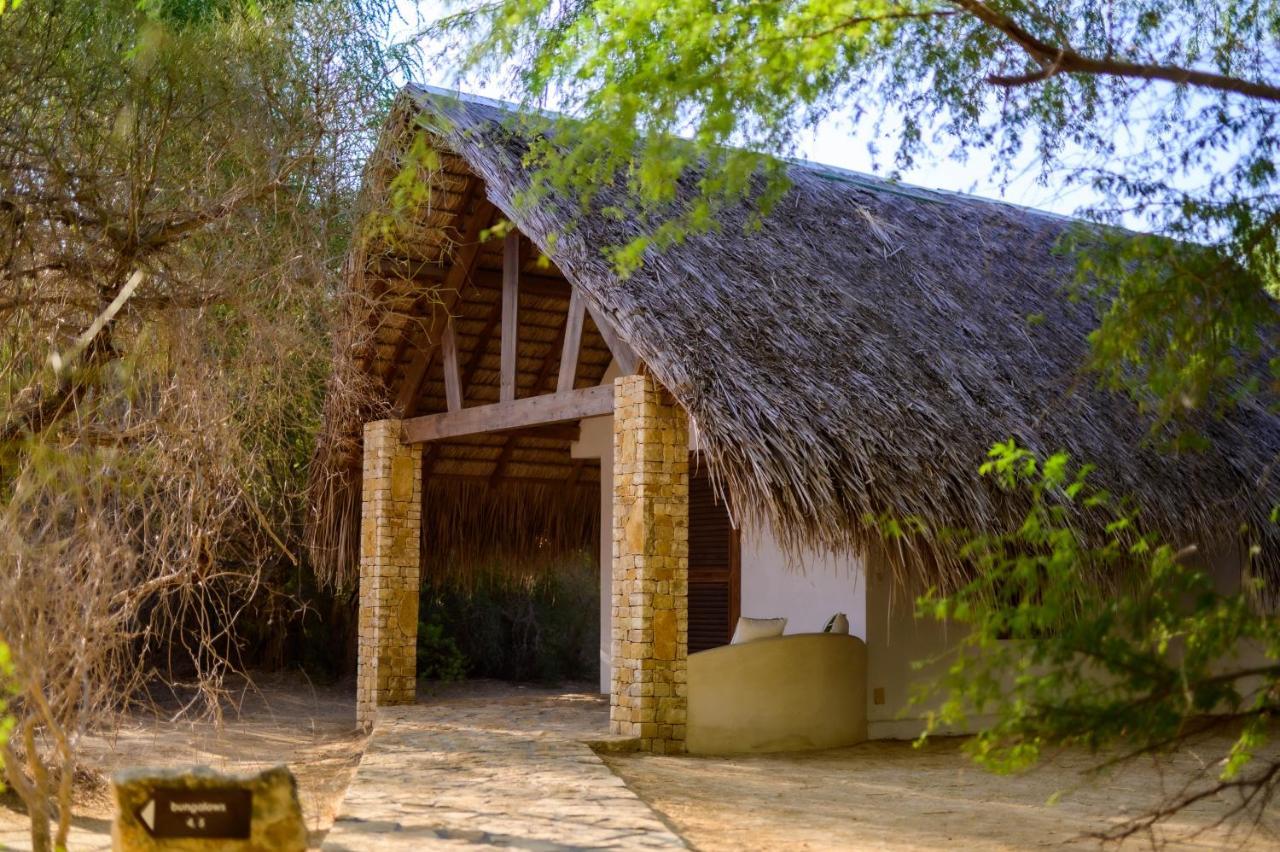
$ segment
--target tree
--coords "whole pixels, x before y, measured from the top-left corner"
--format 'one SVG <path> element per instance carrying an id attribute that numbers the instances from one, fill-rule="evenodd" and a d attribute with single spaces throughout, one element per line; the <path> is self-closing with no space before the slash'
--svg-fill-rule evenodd
<path id="1" fill-rule="evenodd" d="M 1248 396 L 1274 409 L 1277 402 L 1277 229 L 1280 224 L 1276 121 L 1280 116 L 1280 7 L 1243 0 L 1060 0 L 748 0 L 636 2 L 632 0 L 502 0 L 464 7 L 435 26 L 468 73 L 508 75 L 514 97 L 531 106 L 551 102 L 573 118 L 530 154 L 537 171 L 532 193 L 568 190 L 590 204 L 594 187 L 623 183 L 647 227 L 643 235 L 610 251 L 623 274 L 694 231 L 718 227 L 717 211 L 746 198 L 765 212 L 786 189 L 785 162 L 803 133 L 839 112 L 893 144 L 893 164 L 905 169 L 922 156 L 983 157 L 1007 180 L 1028 156 L 1040 163 L 1040 180 L 1089 188 L 1098 201 L 1080 215 L 1104 223 L 1138 222 L 1150 236 L 1093 228 L 1072 246 L 1080 259 L 1078 296 L 1097 300 L 1101 319 L 1090 349 L 1095 380 L 1130 394 L 1138 408 L 1157 413 L 1158 430 L 1193 448 L 1199 439 L 1185 414 L 1221 413 Z M 985 470 L 1008 488 L 1031 489 L 1037 504 L 1025 527 L 993 537 L 952 530 L 954 544 L 979 567 L 971 587 L 940 591 L 922 603 L 928 612 L 972 624 L 968 650 L 987 654 L 985 665 L 962 654 L 942 684 L 958 699 L 945 707 L 953 715 L 976 703 L 1002 712 L 1002 722 L 975 745 L 989 765 L 1016 769 L 1051 743 L 1134 744 L 1132 753 L 1175 746 L 1206 709 L 1228 709 L 1245 725 L 1217 783 L 1255 793 L 1254 805 L 1268 802 L 1280 764 L 1267 759 L 1243 775 L 1280 698 L 1280 674 L 1272 664 L 1210 670 L 1206 655 L 1248 640 L 1278 654 L 1271 612 L 1251 593 L 1223 597 L 1206 588 L 1177 546 L 1141 534 L 1141 518 L 1129 517 L 1075 480 L 1065 458 L 1031 459 L 1013 445 L 998 445 Z M 1116 511 L 1113 540 L 1081 540 L 1065 515 L 1089 501 L 1089 511 Z M 698 181 L 699 199 L 677 209 L 673 187 L 679 178 Z M 1097 583 L 1102 566 L 1124 569 L 1123 586 Z M 1023 677 L 1012 691 L 999 685 L 996 664 Z M 911 529 L 912 518 L 881 519 L 889 530 Z M 1020 638 L 996 655 L 996 636 Z M 1076 668 L 1082 654 L 1095 664 Z"/>
<path id="2" fill-rule="evenodd" d="M 279 618 L 297 607 L 279 592 L 301 565 L 306 470 L 330 356 L 327 332 L 361 170 L 404 59 L 386 36 L 396 4 L 374 0 L 31 0 L 6 7 L 0 20 L 0 75 L 13 84 L 0 91 L 0 641 L 9 645 L 13 665 L 0 670 L 0 694 L 12 696 L 13 736 L 0 744 L 4 773 L 29 810 L 36 850 L 66 847 L 80 739 L 151 696 L 176 696 L 189 713 L 219 713 L 223 679 L 241 659 L 240 623 L 246 611 Z"/>

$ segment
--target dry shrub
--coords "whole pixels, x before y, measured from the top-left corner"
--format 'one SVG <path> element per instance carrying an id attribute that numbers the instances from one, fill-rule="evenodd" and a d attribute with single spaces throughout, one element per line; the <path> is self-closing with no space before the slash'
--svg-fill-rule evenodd
<path id="1" fill-rule="evenodd" d="M 314 0 L 303 2 L 72 0 L 56 4 L 32 1 L 5 12 L 0 32 L 0 77 L 25 82 L 0 93 L 0 641 L 13 651 L 12 706 L 17 728 L 3 751 L 4 773 L 32 816 L 32 840 L 37 850 L 66 846 L 80 741 L 139 702 L 178 699 L 181 714 L 219 714 L 224 680 L 242 659 L 238 626 L 265 613 L 295 612 L 300 604 L 281 595 L 282 578 L 302 570 L 303 489 L 330 355 L 331 301 L 351 232 L 352 202 L 396 66 L 385 37 L 394 3 L 377 0 Z"/>

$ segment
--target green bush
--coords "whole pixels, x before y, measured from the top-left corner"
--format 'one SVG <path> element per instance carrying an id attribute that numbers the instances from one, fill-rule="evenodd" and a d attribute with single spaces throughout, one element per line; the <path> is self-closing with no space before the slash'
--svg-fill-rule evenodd
<path id="1" fill-rule="evenodd" d="M 473 578 L 470 588 L 424 587 L 421 602 L 422 622 L 419 633 L 419 670 L 426 678 L 449 679 L 461 668 L 467 676 L 550 683 L 598 677 L 599 611 L 599 582 L 596 564 L 583 555 L 535 575 L 509 574 L 496 565 Z M 455 651 L 465 664 L 455 668 Z"/>
<path id="2" fill-rule="evenodd" d="M 423 621 L 419 623 L 417 645 L 417 668 L 419 678 L 442 681 L 455 681 L 464 679 L 467 673 L 467 660 L 455 641 L 450 637 L 446 636 L 442 625 L 434 621 Z"/>

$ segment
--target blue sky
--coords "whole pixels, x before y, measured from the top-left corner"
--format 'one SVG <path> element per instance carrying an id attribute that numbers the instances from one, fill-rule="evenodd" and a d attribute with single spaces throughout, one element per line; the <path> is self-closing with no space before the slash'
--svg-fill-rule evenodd
<path id="1" fill-rule="evenodd" d="M 1006 186 L 994 180 L 989 162 L 977 157 L 967 163 L 959 163 L 939 155 L 897 175 L 904 182 L 924 187 L 967 193 L 1067 215 L 1098 199 L 1086 187 L 1067 192 L 1050 180 L 1048 185 L 1040 185 L 1034 156 L 1028 155 L 1012 170 Z M 805 159 L 862 172 L 884 174 L 891 165 L 891 154 L 896 141 L 890 136 L 874 137 L 868 129 L 852 126 L 849 118 L 837 114 L 800 140 L 799 156 Z M 496 81 L 458 80 L 455 70 L 441 64 L 428 62 L 425 77 L 415 82 L 501 99 L 511 95 Z M 424 22 L 434 20 L 448 9 L 445 0 L 402 0 L 402 15 L 405 19 L 398 31 L 402 36 L 414 31 L 419 15 Z M 868 146 L 876 142 L 881 152 L 878 173 Z"/>

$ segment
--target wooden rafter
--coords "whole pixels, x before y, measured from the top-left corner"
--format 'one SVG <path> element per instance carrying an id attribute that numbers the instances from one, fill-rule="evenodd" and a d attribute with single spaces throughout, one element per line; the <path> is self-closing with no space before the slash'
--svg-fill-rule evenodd
<path id="1" fill-rule="evenodd" d="M 622 375 L 630 375 L 635 373 L 639 364 L 639 360 L 634 351 L 621 337 L 610 323 L 596 310 L 588 306 L 589 311 L 600 333 L 618 365 Z"/>
<path id="2" fill-rule="evenodd" d="M 457 343 L 454 323 L 451 318 L 446 324 L 441 337 L 442 364 L 444 376 L 447 410 L 452 411 L 459 411 L 462 407 L 461 388 L 458 361 Z"/>
<path id="3" fill-rule="evenodd" d="M 500 298 L 495 304 L 485 324 L 477 338 L 475 346 L 460 379 L 460 385 L 464 398 L 467 391 L 471 386 L 475 374 L 478 370 L 494 333 L 497 329 L 501 319 L 502 305 Z"/>
<path id="4" fill-rule="evenodd" d="M 429 326 L 417 341 L 417 355 L 408 369 L 396 401 L 395 412 L 400 417 L 410 414 L 435 353 L 439 348 L 437 344 L 460 296 L 461 290 L 471 273 L 479 253 L 481 233 L 491 225 L 496 213 L 496 207 L 486 199 L 482 199 L 468 222 L 453 263 L 440 286 L 440 303 L 435 305 Z"/>
<path id="5" fill-rule="evenodd" d="M 566 321 L 562 335 L 562 349 L 560 357 L 557 385 L 557 392 L 565 392 L 574 388 L 578 360 L 585 314 L 585 306 L 579 288 L 574 287 L 566 316 Z"/>
<path id="6" fill-rule="evenodd" d="M 514 229 L 506 235 L 503 256 L 502 317 L 500 360 L 500 402 L 512 402 L 516 397 L 516 365 L 517 361 L 520 263 L 520 236 Z"/>
<path id="7" fill-rule="evenodd" d="M 494 333 L 497 329 L 501 316 L 501 299 L 497 299 L 477 339 L 467 363 L 460 376 L 459 383 L 461 402 L 465 404 L 466 393 L 471 386 L 475 374 L 479 368 Z M 434 473 L 434 459 L 428 459 L 424 454 L 424 475 L 430 478 Z"/>

